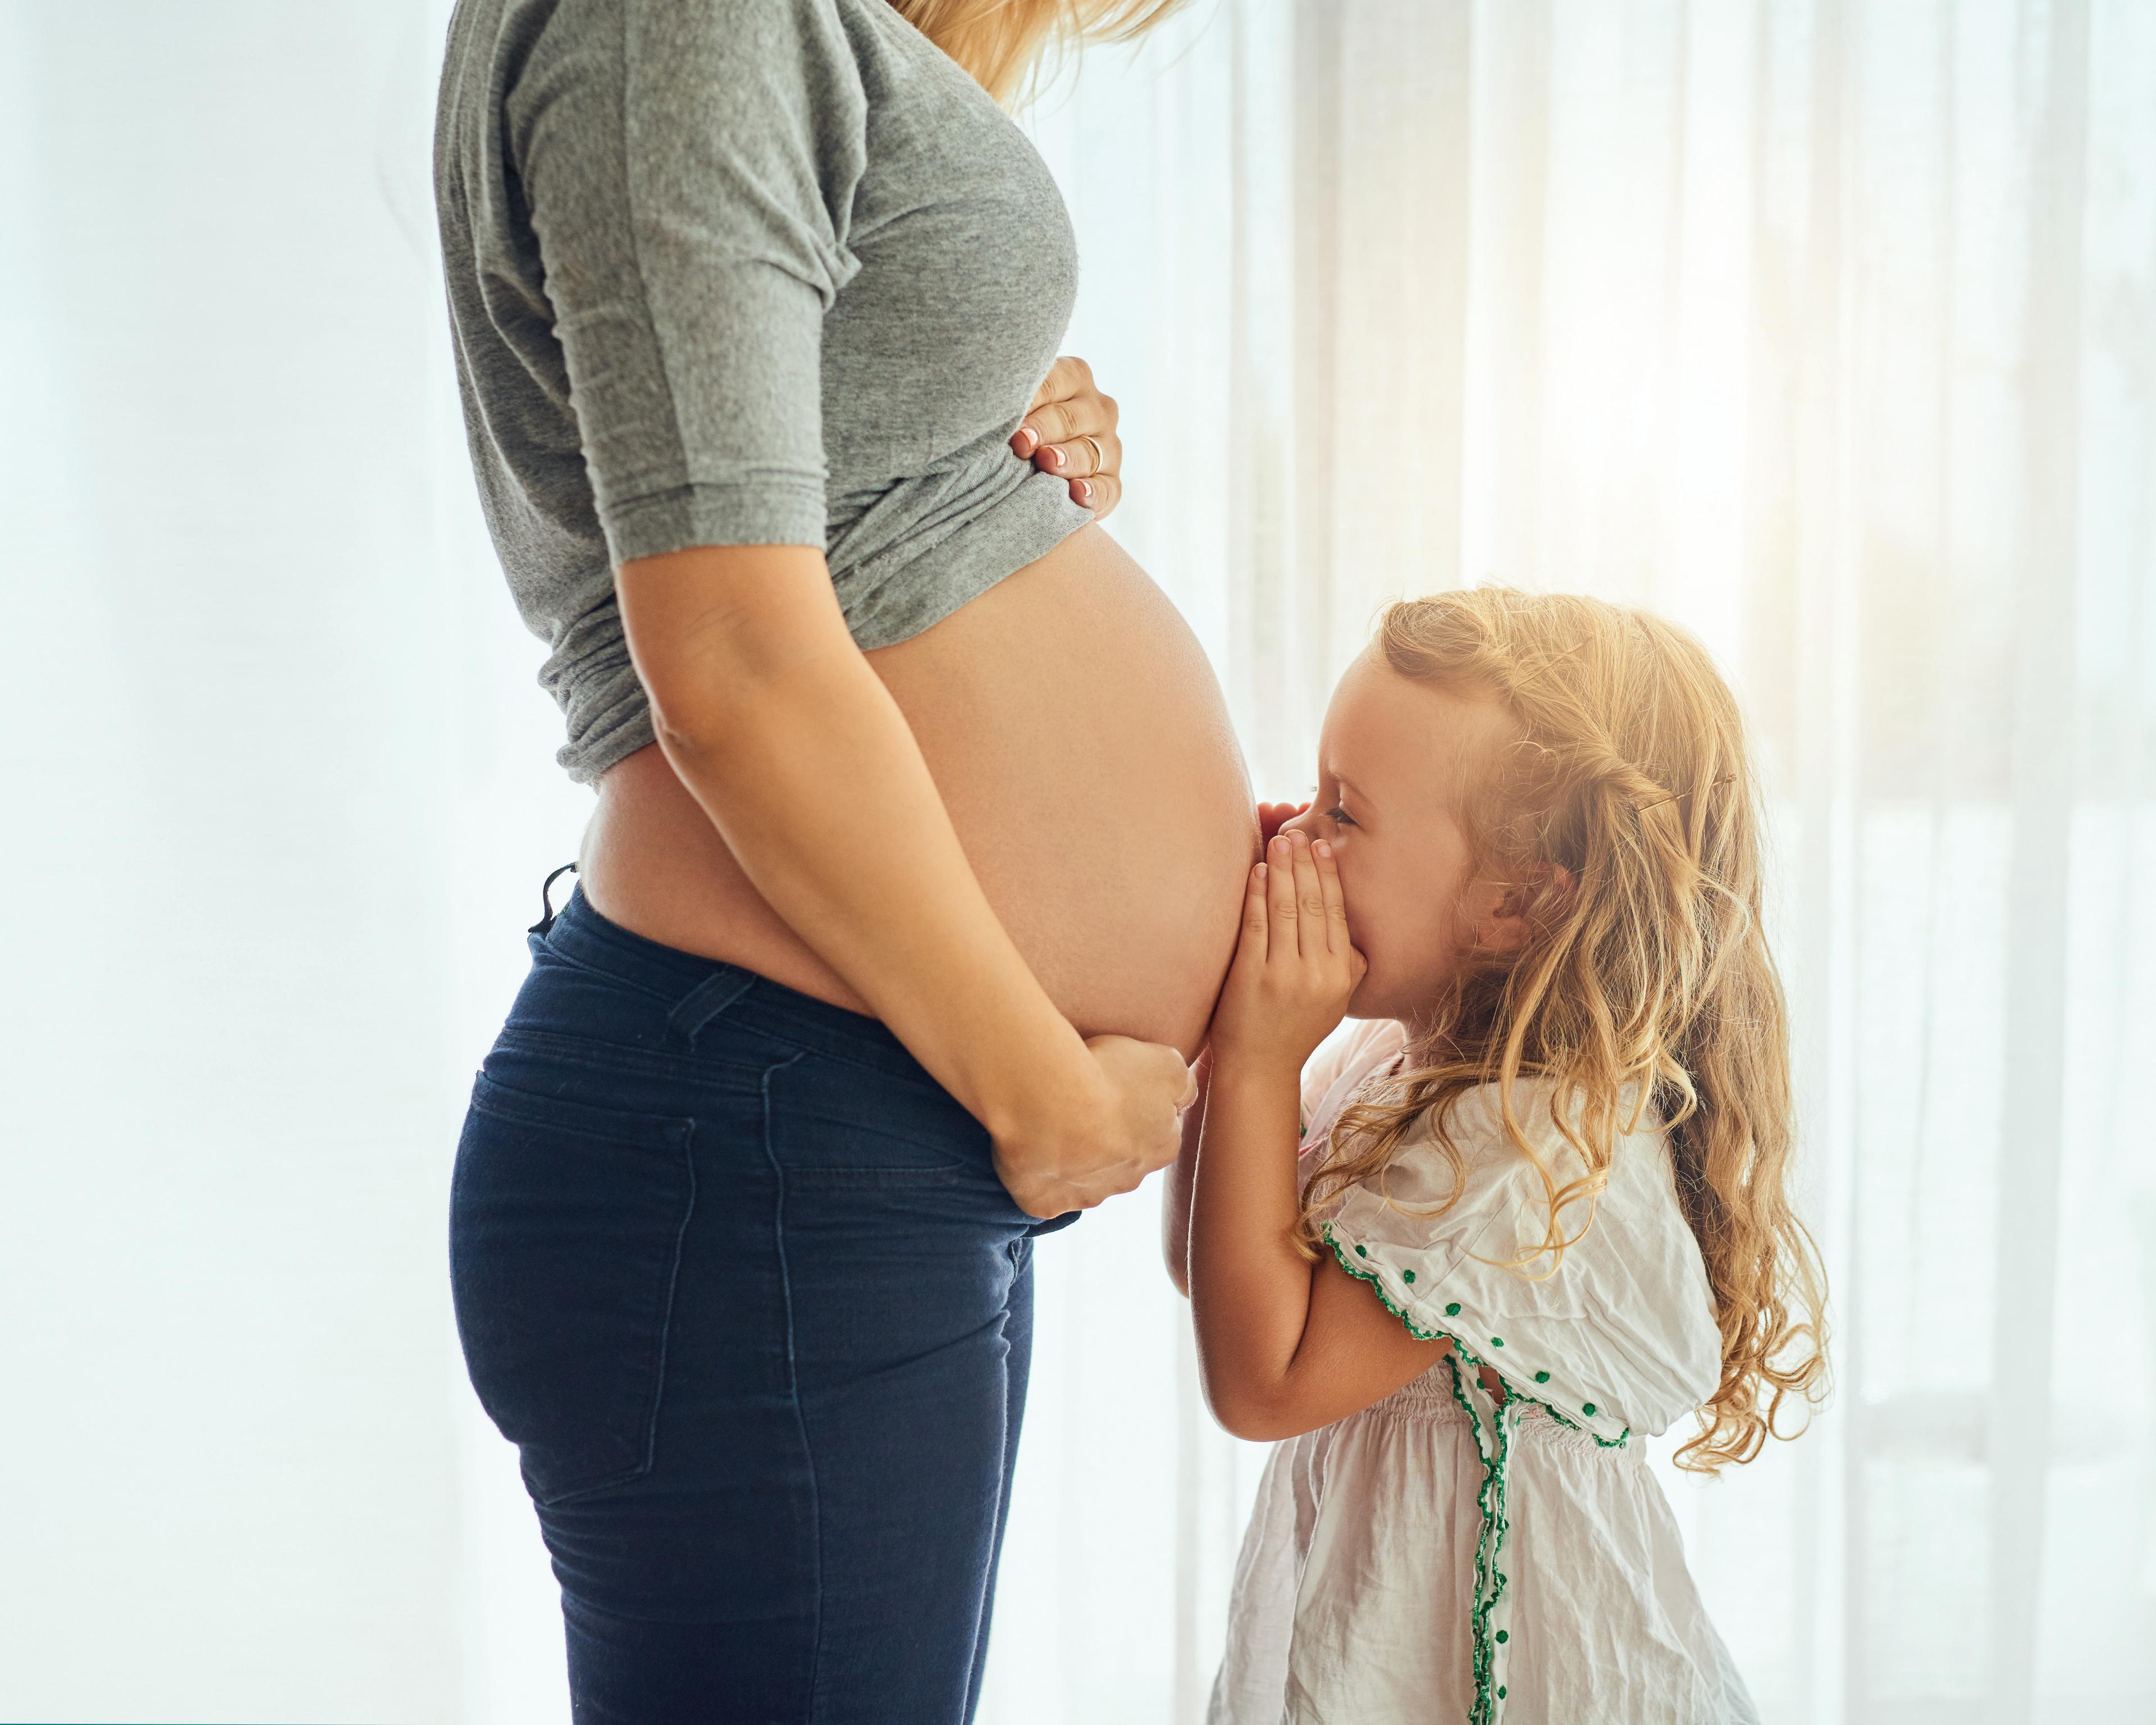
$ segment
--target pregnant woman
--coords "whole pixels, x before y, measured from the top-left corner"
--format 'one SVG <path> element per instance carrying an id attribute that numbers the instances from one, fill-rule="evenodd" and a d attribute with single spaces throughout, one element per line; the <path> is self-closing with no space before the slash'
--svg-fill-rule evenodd
<path id="1" fill-rule="evenodd" d="M 1032 1238 L 1169 1161 L 1194 1054 L 1229 959 L 1255 827 L 1240 757 L 1205 659 L 1173 608 L 1068 492 L 1101 454 L 1096 439 L 1060 477 L 1035 470 L 1009 443 L 1061 340 L 1075 290 L 1072 232 L 1046 168 L 995 100 L 1055 23 L 1127 33 L 1164 8 L 1147 0 L 460 0 L 451 26 L 438 126 L 437 192 L 469 437 L 495 542 L 567 723 L 565 768 L 598 793 L 576 894 L 532 933 L 533 967 L 475 1086 L 453 1183 L 451 1247 L 458 1318 L 474 1385 L 521 1458 L 562 1590 L 578 1721 L 958 1722 L 973 1712 L 1027 1374 Z"/>

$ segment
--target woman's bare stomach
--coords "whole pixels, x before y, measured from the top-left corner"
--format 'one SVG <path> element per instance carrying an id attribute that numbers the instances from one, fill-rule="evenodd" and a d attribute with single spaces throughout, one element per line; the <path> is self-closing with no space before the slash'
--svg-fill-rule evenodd
<path id="1" fill-rule="evenodd" d="M 1245 873 L 1258 852 L 1249 779 L 1214 676 L 1193 634 L 1168 599 L 1104 531 L 1089 526 L 920 635 L 866 655 L 909 721 L 984 892 L 1053 1002 L 1083 1034 L 1116 1033 L 1169 1044 L 1194 1056 L 1234 950 Z M 648 939 L 747 968 L 810 995 L 859 1011 L 864 1004 L 775 914 L 750 885 L 725 843 L 654 745 L 624 759 L 604 775 L 580 860 L 583 887 L 598 911 Z"/>

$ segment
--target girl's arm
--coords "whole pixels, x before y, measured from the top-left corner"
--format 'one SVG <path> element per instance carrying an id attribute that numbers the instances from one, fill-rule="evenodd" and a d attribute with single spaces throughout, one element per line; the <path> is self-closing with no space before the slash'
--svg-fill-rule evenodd
<path id="1" fill-rule="evenodd" d="M 1203 1381 L 1214 1416 L 1235 1436 L 1271 1440 L 1317 1428 L 1382 1399 L 1425 1372 L 1450 1345 L 1419 1340 L 1329 1258 L 1312 1265 L 1296 1248 L 1293 1229 L 1300 1208 L 1296 1163 L 1301 1065 L 1340 1019 L 1364 965 L 1348 938 L 1343 898 L 1330 847 L 1298 833 L 1276 838 L 1250 880 L 1236 956 L 1210 1031 L 1211 1067 L 1192 1181 L 1188 1266 Z"/>
<path id="2" fill-rule="evenodd" d="M 1188 1250 L 1191 1202 L 1212 1060 L 1209 1045 L 1201 1050 L 1192 1070 L 1197 1093 L 1182 1117 L 1179 1153 L 1163 1187 L 1163 1247 L 1168 1273 L 1178 1292 L 1189 1296 Z M 1256 808 L 1261 845 L 1269 845 L 1285 822 L 1304 814 L 1311 805 L 1305 803 L 1260 803 Z"/>
<path id="3" fill-rule="evenodd" d="M 1182 1116 L 1179 1151 L 1163 1188 L 1163 1250 L 1169 1276 L 1179 1293 L 1189 1296 L 1189 1244 L 1191 1203 L 1212 1065 L 1210 1046 L 1201 1050 L 1191 1070 L 1198 1088 L 1195 1097 Z"/>

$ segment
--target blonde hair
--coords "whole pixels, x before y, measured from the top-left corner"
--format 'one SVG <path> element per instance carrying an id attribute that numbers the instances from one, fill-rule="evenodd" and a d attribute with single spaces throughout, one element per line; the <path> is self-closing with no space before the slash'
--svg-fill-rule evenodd
<path id="1" fill-rule="evenodd" d="M 1458 1178 L 1463 1160 L 1444 1129 L 1454 1104 L 1492 1084 L 1507 1136 L 1540 1172 L 1550 1208 L 1545 1239 L 1513 1263 L 1549 1275 L 1591 1224 L 1618 1136 L 1653 1107 L 1668 1127 L 1678 1198 L 1704 1257 L 1721 1335 L 1721 1379 L 1678 1463 L 1702 1473 L 1755 1457 L 1789 1395 L 1815 1402 L 1825 1393 L 1824 1271 L 1786 1192 L 1794 1119 L 1784 999 L 1763 930 L 1759 819 L 1735 699 L 1696 639 L 1654 615 L 1585 598 L 1482 588 L 1395 603 L 1383 616 L 1375 647 L 1390 670 L 1419 684 L 1499 706 L 1515 726 L 1461 809 L 1480 880 L 1504 882 L 1530 932 L 1515 952 L 1468 952 L 1437 1021 L 1419 1030 L 1406 1072 L 1342 1117 L 1297 1224 L 1301 1245 L 1316 1254 L 1322 1214 L 1345 1188 L 1379 1173 L 1425 1117 Z M 1553 1081 L 1551 1117 L 1588 1172 L 1561 1185 L 1537 1153 L 1515 1110 L 1514 1086 L 1522 1076 Z M 1586 1219 L 1568 1238 L 1558 1214 L 1582 1202 Z"/>
<path id="2" fill-rule="evenodd" d="M 1181 3 L 1183 0 L 889 0 L 894 9 L 971 74 L 998 103 L 1015 100 L 1027 78 L 1050 48 L 1072 50 L 1096 43 L 1127 42 L 1145 33 Z"/>

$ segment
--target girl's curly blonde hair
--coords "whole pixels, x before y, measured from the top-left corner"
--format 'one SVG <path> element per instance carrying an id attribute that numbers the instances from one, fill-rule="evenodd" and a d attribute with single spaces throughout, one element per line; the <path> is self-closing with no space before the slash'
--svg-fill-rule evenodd
<path id="1" fill-rule="evenodd" d="M 972 75 L 998 102 L 1012 103 L 1024 87 L 1027 76 L 1052 49 L 1077 49 L 1091 44 L 1132 41 L 1165 18 L 1183 0 L 891 0 L 893 8 Z"/>
<path id="2" fill-rule="evenodd" d="M 1763 930 L 1759 819 L 1742 721 L 1732 696 L 1697 640 L 1652 614 L 1588 598 L 1483 587 L 1393 604 L 1383 615 L 1375 646 L 1392 670 L 1425 685 L 1501 706 L 1517 727 L 1462 809 L 1478 879 L 1505 882 L 1531 932 L 1517 952 L 1467 953 L 1445 1008 L 1416 1034 L 1408 1071 L 1341 1117 L 1327 1161 L 1310 1182 L 1298 1235 L 1314 1254 L 1323 1216 L 1344 1189 L 1380 1173 L 1425 1118 L 1458 1176 L 1464 1163 L 1444 1128 L 1452 1106 L 1471 1090 L 1493 1084 L 1507 1134 L 1541 1173 L 1550 1209 L 1546 1238 L 1515 1266 L 1549 1275 L 1589 1225 L 1619 1136 L 1651 1106 L 1668 1127 L 1679 1199 L 1702 1252 L 1722 1337 L 1722 1378 L 1678 1464 L 1706 1473 L 1755 1457 L 1789 1395 L 1815 1402 L 1825 1393 L 1824 1272 L 1786 1192 L 1794 1120 L 1784 999 Z M 1514 1085 L 1523 1076 L 1554 1081 L 1551 1116 L 1588 1171 L 1562 1185 L 1540 1157 L 1514 1109 Z M 1586 1219 L 1568 1236 L 1558 1218 L 1574 1204 Z"/>

